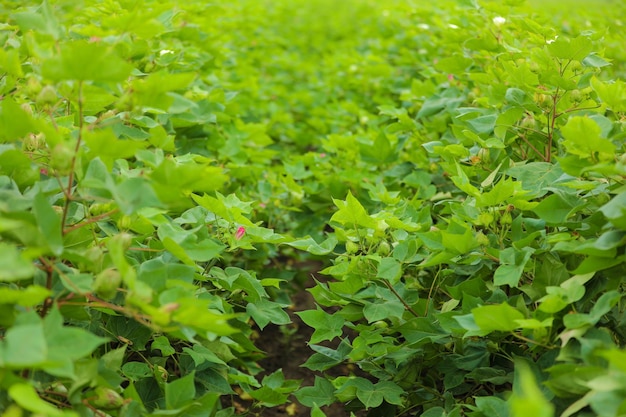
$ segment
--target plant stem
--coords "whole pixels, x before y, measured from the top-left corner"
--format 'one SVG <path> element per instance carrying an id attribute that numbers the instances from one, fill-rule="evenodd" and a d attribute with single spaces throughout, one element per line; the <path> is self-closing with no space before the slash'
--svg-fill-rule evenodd
<path id="1" fill-rule="evenodd" d="M 67 189 L 65 193 L 64 193 L 66 197 L 63 209 L 62 222 L 62 226 L 65 226 L 70 203 L 72 199 L 72 189 L 74 181 L 76 158 L 77 160 L 77 154 L 80 148 L 82 140 L 83 124 L 83 81 L 78 81 L 78 115 L 79 121 L 78 132 L 78 136 L 71 162 L 70 170 L 68 180 Z"/>
<path id="2" fill-rule="evenodd" d="M 555 126 L 557 115 L 557 106 L 559 99 L 559 93 L 560 87 L 557 87 L 555 92 L 553 96 L 552 95 L 553 101 L 552 109 L 549 115 L 549 117 L 551 113 L 550 123 L 548 129 L 548 141 L 547 146 L 545 152 L 545 161 L 550 163 L 552 156 L 552 147 L 554 138 L 554 134 Z"/>
<path id="3" fill-rule="evenodd" d="M 400 295 L 387 280 L 383 279 L 381 281 L 385 284 L 390 291 L 394 294 L 403 305 L 406 310 L 416 317 L 420 317 L 418 313 L 415 312 L 412 308 Z"/>
<path id="4" fill-rule="evenodd" d="M 80 222 L 71 226 L 69 226 L 63 229 L 63 236 L 73 231 L 83 227 L 89 224 L 97 222 L 114 214 L 120 210 L 118 209 L 114 209 L 109 211 Z"/>

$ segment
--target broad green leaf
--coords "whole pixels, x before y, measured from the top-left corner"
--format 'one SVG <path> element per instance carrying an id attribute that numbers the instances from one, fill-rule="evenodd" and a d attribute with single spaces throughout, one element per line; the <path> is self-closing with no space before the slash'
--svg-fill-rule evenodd
<path id="1" fill-rule="evenodd" d="M 513 389 L 513 394 L 508 401 L 510 408 L 511 417 L 525 417 L 530 415 L 536 417 L 554 417 L 554 406 L 545 398 L 538 385 L 532 372 L 526 363 L 518 360 L 515 365 L 516 375 L 516 380 Z"/>
<path id="2" fill-rule="evenodd" d="M 36 324 L 26 324 L 16 325 L 7 330 L 4 339 L 0 344 L 0 359 L 2 366 L 11 369 L 38 367 L 46 363 L 48 356 L 48 348 L 43 327 L 40 322 Z"/>
<path id="3" fill-rule="evenodd" d="M 38 393 L 32 385 L 25 383 L 18 383 L 10 386 L 8 390 L 8 395 L 18 404 L 26 410 L 43 415 L 54 417 L 65 417 L 78 416 L 74 412 L 66 413 L 53 406 L 49 403 L 41 399 Z"/>
<path id="4" fill-rule="evenodd" d="M 18 140 L 25 136 L 26 134 L 35 130 L 36 128 L 31 116 L 26 113 L 11 97 L 7 97 L 0 101 L 0 142 L 13 142 Z"/>
<path id="5" fill-rule="evenodd" d="M 563 143 L 569 153 L 575 155 L 595 161 L 606 161 L 613 160 L 615 156 L 615 145 L 610 141 L 601 137 L 602 129 L 592 118 L 576 116 L 569 119 L 566 125 L 560 129 L 565 139 Z"/>
<path id="6" fill-rule="evenodd" d="M 132 66 L 123 60 L 114 53 L 112 47 L 108 47 L 102 44 L 77 40 L 61 44 L 59 54 L 45 60 L 42 64 L 42 73 L 44 77 L 53 81 L 71 80 L 84 81 L 88 80 L 99 81 L 109 81 L 116 82 L 125 80 L 130 74 Z"/>
<path id="7" fill-rule="evenodd" d="M 337 350 L 328 347 L 312 344 L 308 345 L 315 353 L 311 356 L 307 360 L 302 366 L 315 371 L 323 371 L 341 363 L 346 357 L 352 349 L 349 343 L 344 340 L 338 346 Z"/>
<path id="8" fill-rule="evenodd" d="M 311 237 L 309 236 L 304 238 L 299 239 L 289 242 L 285 242 L 285 244 L 310 253 L 314 255 L 327 255 L 333 251 L 337 243 L 337 239 L 334 237 L 330 237 L 319 244 Z"/>
<path id="9" fill-rule="evenodd" d="M 576 201 L 572 198 L 566 199 L 560 194 L 552 194 L 541 201 L 538 205 L 534 207 L 532 211 L 536 213 L 541 219 L 546 221 L 549 224 L 561 224 L 565 222 L 573 211 L 576 206 Z"/>
<path id="10" fill-rule="evenodd" d="M 178 308 L 172 313 L 172 320 L 182 325 L 192 327 L 195 331 L 204 333 L 208 339 L 211 335 L 230 335 L 236 332 L 234 328 L 228 324 L 228 320 L 233 316 L 222 314 L 209 310 L 207 306 L 208 300 L 202 300 L 187 298 L 178 300 Z"/>
<path id="11" fill-rule="evenodd" d="M 344 319 L 338 314 L 329 314 L 318 307 L 316 310 L 309 310 L 296 313 L 307 325 L 315 329 L 315 330 L 310 339 L 310 343 L 314 344 L 326 340 L 332 340 L 336 337 L 340 337 L 343 333 Z"/>
<path id="12" fill-rule="evenodd" d="M 38 193 L 35 197 L 33 203 L 33 211 L 39 227 L 47 243 L 50 250 L 55 256 L 60 256 L 64 248 L 62 234 L 61 216 L 54 210 L 47 197 L 41 193 Z"/>
<path id="13" fill-rule="evenodd" d="M 151 345 L 151 350 L 159 350 L 162 356 L 169 356 L 173 355 L 176 351 L 171 345 L 168 338 L 164 336 L 157 336 L 153 341 Z"/>
<path id="14" fill-rule="evenodd" d="M 525 247 L 520 250 L 513 247 L 510 247 L 500 251 L 500 265 L 496 270 L 494 276 L 494 284 L 499 286 L 506 285 L 513 287 L 517 287 L 525 267 L 534 251 L 534 249 L 530 247 Z"/>
<path id="15" fill-rule="evenodd" d="M 483 415 L 493 417 L 509 417 L 509 409 L 506 402 L 503 399 L 493 396 L 490 397 L 476 397 L 475 399 L 476 409 L 483 413 Z"/>
<path id="16" fill-rule="evenodd" d="M 590 53 L 582 62 L 582 64 L 589 67 L 598 68 L 602 68 L 611 65 L 611 63 L 595 53 Z"/>
<path id="17" fill-rule="evenodd" d="M 616 291 L 610 291 L 603 294 L 594 304 L 591 310 L 588 314 L 578 313 L 569 314 L 564 317 L 563 322 L 568 329 L 575 329 L 589 326 L 593 326 L 619 302 L 622 297 L 622 295 Z"/>
<path id="18" fill-rule="evenodd" d="M 607 106 L 616 112 L 622 112 L 626 111 L 626 83 L 622 80 L 618 80 L 612 83 L 606 83 L 601 81 L 594 77 L 590 80 L 591 85 L 602 101 L 607 104 Z"/>
<path id="19" fill-rule="evenodd" d="M 391 285 L 395 285 L 400 279 L 402 274 L 402 266 L 395 258 L 386 257 L 381 260 L 378 266 L 376 278 L 384 279 L 384 280 L 388 281 Z"/>
<path id="20" fill-rule="evenodd" d="M 192 372 L 170 383 L 165 384 L 165 402 L 167 409 L 178 409 L 190 405 L 196 395 L 196 391 L 194 383 L 195 372 Z"/>
<path id="21" fill-rule="evenodd" d="M 310 417 L 326 417 L 326 414 L 321 410 L 317 404 L 314 404 L 312 408 L 311 409 Z"/>
<path id="22" fill-rule="evenodd" d="M 554 185 L 564 174 L 559 165 L 545 162 L 532 162 L 522 165 L 517 165 L 506 170 L 506 174 L 518 180 L 521 184 L 523 190 L 531 193 L 534 197 L 541 197 L 549 192 L 546 187 Z"/>
<path id="23" fill-rule="evenodd" d="M 56 40 L 60 39 L 63 35 L 64 29 L 55 15 L 47 0 L 44 0 L 40 6 L 34 11 L 15 13 L 12 16 L 16 21 L 24 33 L 31 30 L 41 33 L 51 35 Z"/>
<path id="24" fill-rule="evenodd" d="M 505 179 L 498 182 L 490 191 L 480 194 L 476 199 L 477 207 L 484 207 L 497 206 L 508 200 L 514 195 L 516 188 L 516 182 L 509 179 Z"/>
<path id="25" fill-rule="evenodd" d="M 44 329 L 47 347 L 47 356 L 49 360 L 54 362 L 56 365 L 47 365 L 44 369 L 51 374 L 61 376 L 71 376 L 73 373 L 74 363 L 73 362 L 90 354 L 99 346 L 109 340 L 97 336 L 90 332 L 81 328 L 64 325 L 62 317 L 58 309 L 54 308 L 44 320 Z M 66 343 L 69 339 L 73 342 L 70 344 Z"/>
<path id="26" fill-rule="evenodd" d="M 315 376 L 314 386 L 303 387 L 296 391 L 295 395 L 299 402 L 308 407 L 329 405 L 334 401 L 335 397 L 334 395 L 335 389 L 331 382 L 324 378 L 317 376 Z"/>
<path id="27" fill-rule="evenodd" d="M 35 274 L 35 268 L 31 261 L 27 260 L 24 256 L 15 246 L 0 242 L 0 265 L 3 265 L 0 269 L 0 282 L 4 281 L 5 282 L 17 281 L 30 278 Z"/>
<path id="28" fill-rule="evenodd" d="M 109 129 L 88 131 L 83 135 L 83 139 L 86 146 L 83 150 L 86 159 L 90 160 L 98 156 L 110 171 L 113 167 L 113 163 L 118 159 L 125 159 L 133 157 L 137 151 L 146 147 L 146 143 L 129 140 L 121 140 Z"/>
<path id="29" fill-rule="evenodd" d="M 475 308 L 471 311 L 475 321 L 479 328 L 483 331 L 512 331 L 519 327 L 518 320 L 524 320 L 524 315 L 518 310 L 506 303 L 496 305 L 487 305 Z"/>
<path id="30" fill-rule="evenodd" d="M 375 389 L 382 394 L 385 401 L 391 404 L 402 405 L 403 403 L 402 395 L 404 394 L 404 390 L 398 385 L 391 381 L 382 381 L 375 384 Z"/>
<path id="31" fill-rule="evenodd" d="M 283 309 L 280 304 L 274 302 L 266 299 L 259 299 L 258 301 L 250 302 L 246 305 L 246 310 L 254 320 L 261 330 L 264 329 L 267 324 L 272 323 L 278 325 L 285 325 L 291 323 L 291 320 L 289 316 Z"/>
<path id="32" fill-rule="evenodd" d="M 330 222 L 334 222 L 346 227 L 357 227 L 359 226 L 367 228 L 376 229 L 378 228 L 378 223 L 375 219 L 371 217 L 357 199 L 353 195 L 349 191 L 345 201 L 333 199 L 334 203 L 340 209 L 331 217 Z"/>
<path id="33" fill-rule="evenodd" d="M 423 344 L 427 342 L 431 343 L 436 342 L 449 336 L 449 334 L 430 318 L 424 317 L 414 317 L 403 324 L 397 327 L 397 329 L 410 345 L 416 345 Z"/>
<path id="34" fill-rule="evenodd" d="M 371 323 L 381 320 L 392 318 L 401 318 L 406 308 L 399 300 L 379 300 L 374 302 L 366 302 L 363 311 L 364 317 Z"/>
<path id="35" fill-rule="evenodd" d="M 626 192 L 622 192 L 614 197 L 607 203 L 600 208 L 600 210 L 614 225 L 622 230 L 626 230 Z"/>
<path id="36" fill-rule="evenodd" d="M 42 302 L 50 295 L 50 291 L 44 287 L 36 285 L 31 285 L 23 289 L 15 289 L 7 287 L 0 287 L 0 304 L 16 304 L 25 307 L 32 307 Z"/>
<path id="37" fill-rule="evenodd" d="M 561 59 L 581 61 L 592 51 L 593 47 L 592 41 L 587 36 L 581 35 L 575 38 L 570 38 L 563 36 L 559 37 L 548 45 L 547 46 L 548 51 L 554 56 Z"/>
<path id="38" fill-rule="evenodd" d="M 202 345 L 197 344 L 193 346 L 193 349 L 186 347 L 182 350 L 189 354 L 194 361 L 194 363 L 198 366 L 206 362 L 218 364 L 226 365 L 226 363 L 216 355 L 213 351 Z"/>
<path id="39" fill-rule="evenodd" d="M 462 168 L 458 162 L 456 164 L 457 171 L 457 175 L 450 178 L 458 188 L 466 193 L 470 196 L 478 198 L 481 194 L 477 188 L 471 184 L 469 179 Z"/>
<path id="40" fill-rule="evenodd" d="M 463 226 L 463 233 L 456 233 L 458 230 L 451 231 L 452 228 L 441 231 L 442 244 L 447 251 L 451 253 L 461 254 L 465 254 L 469 252 L 473 249 L 479 246 L 479 244 L 474 235 L 469 227 Z"/>

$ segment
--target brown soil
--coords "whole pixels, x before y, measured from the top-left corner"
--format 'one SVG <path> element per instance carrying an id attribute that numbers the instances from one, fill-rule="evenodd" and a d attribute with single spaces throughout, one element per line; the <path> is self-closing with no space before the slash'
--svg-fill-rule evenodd
<path id="1" fill-rule="evenodd" d="M 321 376 L 320 372 L 315 372 L 301 366 L 313 353 L 307 343 L 314 330 L 306 325 L 295 313 L 299 311 L 315 309 L 315 303 L 311 294 L 304 288 L 292 296 L 293 307 L 288 311 L 293 322 L 286 331 L 281 331 L 280 327 L 270 324 L 259 332 L 260 336 L 255 342 L 256 346 L 266 352 L 266 358 L 259 362 L 267 375 L 281 368 L 286 379 L 302 380 L 301 387 L 312 386 L 316 375 Z M 290 404 L 259 410 L 257 414 L 248 414 L 260 417 L 310 417 L 310 409 L 299 403 L 293 395 Z M 321 408 L 327 417 L 345 417 L 350 416 L 350 412 L 346 410 L 343 404 L 336 403 Z M 333 377 L 355 373 L 355 369 L 349 369 L 344 366 L 339 366 L 328 371 Z M 314 286 L 315 282 L 311 279 L 304 286 L 309 287 Z M 365 412 L 354 412 L 357 417 L 365 416 Z M 336 347 L 338 343 L 336 340 L 326 346 Z"/>

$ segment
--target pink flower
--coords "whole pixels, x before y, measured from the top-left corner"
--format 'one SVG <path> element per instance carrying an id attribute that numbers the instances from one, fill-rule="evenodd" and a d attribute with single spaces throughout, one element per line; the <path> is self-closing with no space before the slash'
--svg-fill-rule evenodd
<path id="1" fill-rule="evenodd" d="M 40 174 L 46 176 L 48 175 L 48 169 L 46 168 L 40 168 Z"/>
<path id="2" fill-rule="evenodd" d="M 240 226 L 237 230 L 235 234 L 235 238 L 236 240 L 240 240 L 244 235 L 246 231 L 244 227 L 242 226 Z"/>
<path id="3" fill-rule="evenodd" d="M 322 158 L 326 157 L 326 154 L 325 153 L 321 153 L 319 154 L 320 158 Z"/>
<path id="4" fill-rule="evenodd" d="M 447 78 L 451 83 L 454 79 L 454 75 L 452 74 L 448 74 Z"/>

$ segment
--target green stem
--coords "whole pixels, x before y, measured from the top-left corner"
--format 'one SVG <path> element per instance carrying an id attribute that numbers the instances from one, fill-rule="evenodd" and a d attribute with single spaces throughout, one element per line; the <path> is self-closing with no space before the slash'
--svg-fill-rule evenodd
<path id="1" fill-rule="evenodd" d="M 67 189 L 65 192 L 65 205 L 64 203 L 62 218 L 63 234 L 65 234 L 65 227 L 70 204 L 72 199 L 72 189 L 74 181 L 75 170 L 75 166 L 78 152 L 80 148 L 82 140 L 83 124 L 83 81 L 78 81 L 78 114 L 79 122 L 78 136 L 71 162 L 70 172 L 68 179 Z"/>

